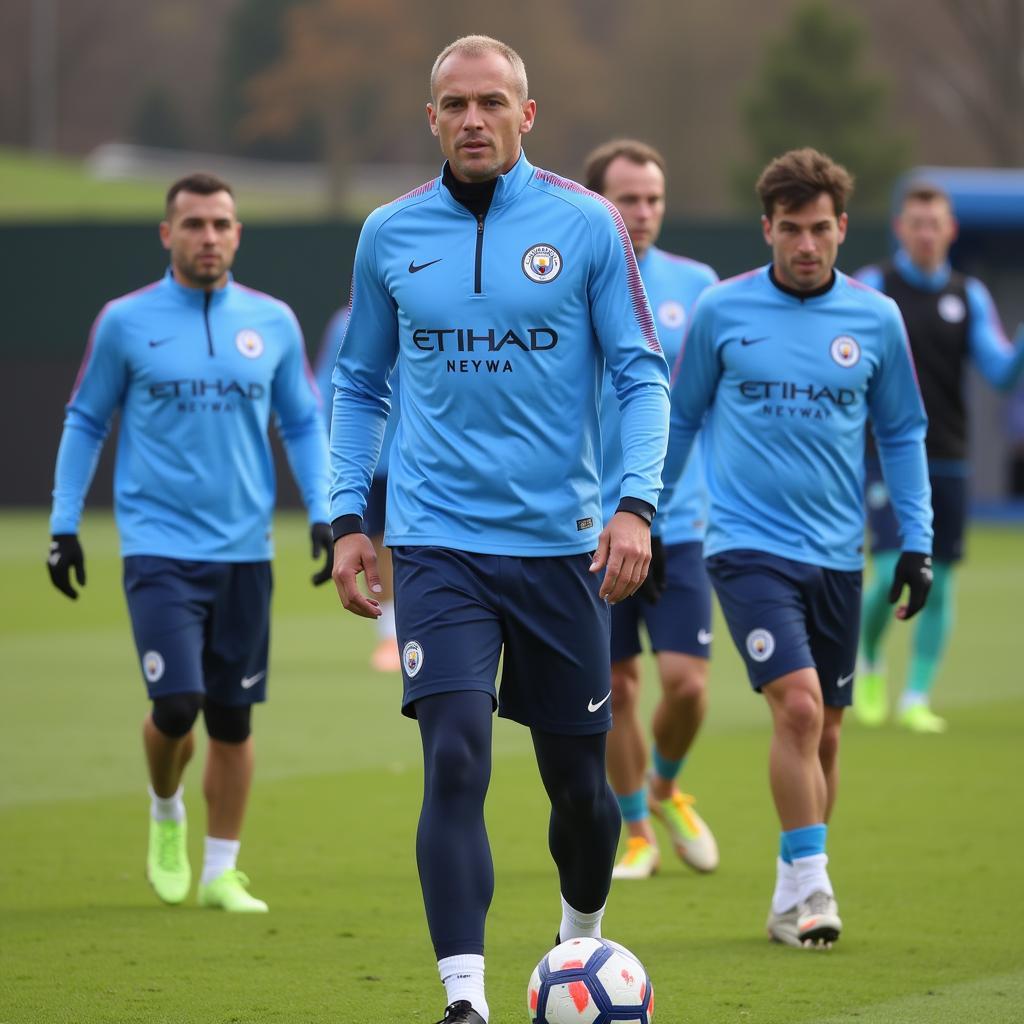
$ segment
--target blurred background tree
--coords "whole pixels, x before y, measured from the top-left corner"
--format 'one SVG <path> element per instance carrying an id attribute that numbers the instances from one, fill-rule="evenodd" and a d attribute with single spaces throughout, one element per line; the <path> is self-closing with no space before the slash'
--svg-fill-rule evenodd
<path id="1" fill-rule="evenodd" d="M 884 79 L 864 69 L 868 33 L 861 18 L 839 10 L 826 0 L 804 0 L 795 10 L 786 30 L 768 44 L 759 70 L 741 100 L 741 116 L 751 156 L 734 166 L 733 187 L 738 201 L 749 207 L 756 203 L 753 187 L 761 168 L 774 157 L 795 147 L 813 146 L 842 163 L 856 175 L 856 206 L 878 211 L 886 208 L 894 180 L 909 163 L 909 144 L 889 125 L 887 117 L 887 87 Z"/>

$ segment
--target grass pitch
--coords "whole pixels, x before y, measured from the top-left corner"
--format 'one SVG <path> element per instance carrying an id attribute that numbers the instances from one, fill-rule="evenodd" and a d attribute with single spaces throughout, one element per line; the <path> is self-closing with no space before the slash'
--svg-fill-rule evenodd
<path id="1" fill-rule="evenodd" d="M 158 904 L 143 879 L 147 809 L 139 729 L 146 707 L 123 602 L 115 535 L 109 517 L 92 513 L 83 530 L 90 584 L 75 605 L 50 588 L 43 564 L 48 530 L 41 514 L 4 514 L 0 533 L 3 693 L 0 733 L 0 1024 L 68 1022 L 263 1024 L 282 1022 L 434 1022 L 445 1004 L 425 928 L 412 851 L 421 780 L 416 728 L 398 713 L 401 680 L 367 670 L 373 627 L 344 613 L 330 589 L 312 590 L 305 527 L 293 516 L 279 521 L 270 703 L 255 715 L 257 776 L 240 862 L 272 913 L 248 918 Z M 974 531 L 959 588 L 959 622 L 935 701 L 952 725 L 946 737 L 913 737 L 890 727 L 868 732 L 849 722 L 844 739 L 842 788 L 828 846 L 846 931 L 833 953 L 809 953 L 770 945 L 761 931 L 772 886 L 777 832 L 766 781 L 767 719 L 719 622 L 709 720 L 683 776 L 722 846 L 721 869 L 699 878 L 672 860 L 648 883 L 615 883 L 604 930 L 637 952 L 655 980 L 659 1024 L 814 1022 L 845 1024 L 1007 1022 L 1024 1020 L 1024 883 L 1020 865 L 1023 707 L 1019 614 L 1024 593 L 1024 532 L 992 529 Z M 488 926 L 488 990 L 493 1024 L 527 1021 L 524 987 L 558 922 L 558 886 L 546 849 L 546 807 L 524 730 L 498 721 L 488 817 L 498 884 Z M 200 865 L 203 823 L 198 750 L 187 784 L 193 870 Z M 907 629 L 894 625 L 891 668 L 898 679 Z"/>

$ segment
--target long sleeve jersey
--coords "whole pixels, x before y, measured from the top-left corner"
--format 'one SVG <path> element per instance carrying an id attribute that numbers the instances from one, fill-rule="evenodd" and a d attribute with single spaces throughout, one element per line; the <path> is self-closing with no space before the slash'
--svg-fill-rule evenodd
<path id="1" fill-rule="evenodd" d="M 674 376 L 670 447 L 665 469 L 666 479 L 676 480 L 696 433 L 702 426 L 710 507 L 705 553 L 749 548 L 828 568 L 853 571 L 863 565 L 864 509 L 863 505 L 864 447 L 868 419 L 876 435 L 884 473 L 901 529 L 904 550 L 930 553 L 932 537 L 930 495 L 924 445 L 926 421 L 903 324 L 894 301 L 838 272 L 829 290 L 802 298 L 776 285 L 766 266 L 707 289 L 698 301 Z"/>
<path id="2" fill-rule="evenodd" d="M 947 263 L 932 273 L 917 267 L 904 250 L 899 250 L 889 265 L 865 267 L 855 275 L 859 280 L 895 299 L 906 324 L 929 424 L 926 445 L 933 472 L 950 463 L 964 463 L 968 449 L 968 409 L 965 395 L 966 365 L 971 361 L 994 388 L 1010 391 L 1024 374 L 1024 325 L 1019 329 L 1014 345 L 1007 338 L 990 293 L 979 280 L 955 272 Z"/>
<path id="3" fill-rule="evenodd" d="M 339 350 L 347 329 L 349 318 L 349 307 L 344 307 L 333 315 L 326 328 L 314 364 L 314 372 L 318 389 L 325 400 L 324 405 L 328 431 L 333 410 L 333 400 L 334 386 L 332 378 Z M 390 451 L 400 416 L 397 386 L 397 369 L 391 377 L 391 409 L 381 446 L 380 456 L 374 469 L 374 478 L 387 478 Z"/>
<path id="4" fill-rule="evenodd" d="M 272 558 L 271 523 L 276 481 L 267 427 L 273 414 L 311 522 L 328 520 L 327 444 L 319 402 L 296 317 L 284 302 L 234 283 L 210 292 L 180 286 L 169 269 L 162 280 L 107 304 L 96 319 L 67 410 L 56 466 L 51 525 L 53 534 L 77 532 L 84 502 L 114 411 L 121 411 L 115 470 L 115 512 L 123 555 L 147 554 L 191 560 L 254 561 Z"/>
<path id="5" fill-rule="evenodd" d="M 526 556 L 571 554 L 594 550 L 601 527 L 600 394 L 606 364 L 622 409 L 623 493 L 657 506 L 667 436 L 668 372 L 627 232 L 612 204 L 579 185 L 532 166 L 524 156 L 498 180 L 487 216 L 474 217 L 437 178 L 370 215 L 362 231 L 355 260 L 351 317 L 334 374 L 334 409 L 331 434 L 332 516 L 362 515 L 389 408 L 391 369 L 400 366 L 401 415 L 390 457 L 386 541 L 390 545 L 437 545 L 474 552 Z"/>
<path id="6" fill-rule="evenodd" d="M 716 272 L 708 265 L 652 247 L 637 262 L 653 312 L 659 339 L 669 366 L 673 366 L 681 348 L 687 320 L 698 297 L 707 286 L 718 281 Z M 700 447 L 696 444 L 692 449 L 681 478 L 673 490 L 671 498 L 663 494 L 654 528 L 668 545 L 703 540 L 707 516 L 707 498 Z M 601 424 L 603 448 L 603 505 L 605 522 L 613 515 L 621 497 L 628 496 L 620 493 L 622 476 L 621 413 L 610 374 L 605 374 Z"/>

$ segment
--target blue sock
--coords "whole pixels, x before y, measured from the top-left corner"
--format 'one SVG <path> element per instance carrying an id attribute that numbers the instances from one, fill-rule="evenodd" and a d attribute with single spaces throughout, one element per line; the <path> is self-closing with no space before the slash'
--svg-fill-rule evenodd
<path id="1" fill-rule="evenodd" d="M 827 829 L 827 825 L 820 823 L 783 832 L 782 836 L 785 852 L 791 861 L 825 853 Z"/>
<path id="2" fill-rule="evenodd" d="M 780 832 L 780 839 L 779 858 L 785 863 L 791 865 L 792 863 L 792 858 L 789 853 L 786 832 Z"/>
<path id="3" fill-rule="evenodd" d="M 656 746 L 653 749 L 652 759 L 654 770 L 659 777 L 668 781 L 674 781 L 679 774 L 686 760 L 685 756 L 677 760 L 670 760 L 661 755 Z"/>
<path id="4" fill-rule="evenodd" d="M 646 787 L 641 789 L 633 793 L 622 795 L 616 795 L 623 820 L 629 823 L 633 823 L 644 820 L 649 816 Z"/>

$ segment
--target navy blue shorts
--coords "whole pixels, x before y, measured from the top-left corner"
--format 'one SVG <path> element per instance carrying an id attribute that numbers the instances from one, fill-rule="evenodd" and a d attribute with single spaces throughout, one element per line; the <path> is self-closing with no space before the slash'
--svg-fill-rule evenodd
<path id="1" fill-rule="evenodd" d="M 367 504 L 362 518 L 364 531 L 370 538 L 381 537 L 385 534 L 387 491 L 387 475 L 373 476 L 367 498 Z"/>
<path id="2" fill-rule="evenodd" d="M 933 556 L 936 561 L 955 562 L 963 558 L 968 502 L 968 480 L 964 474 L 943 474 L 930 472 L 934 529 Z M 901 543 L 898 522 L 877 460 L 869 459 L 866 463 L 866 501 L 872 553 L 901 550 Z"/>
<path id="3" fill-rule="evenodd" d="M 590 554 L 544 557 L 522 557 L 480 554 L 427 546 L 393 547 L 396 622 L 403 667 L 403 714 L 415 718 L 415 702 L 426 695 L 457 691 L 482 691 L 491 695 L 500 716 L 545 732 L 570 735 L 606 732 L 611 726 L 608 604 L 598 597 L 602 574 L 590 574 Z M 500 658 L 503 664 L 499 696 L 495 683 Z"/>
<path id="4" fill-rule="evenodd" d="M 239 706 L 266 700 L 272 572 L 270 562 L 230 563 L 179 560 L 155 556 L 129 556 L 124 559 L 124 588 L 143 675 L 150 698 L 186 692 L 204 693 L 220 704 Z"/>
<path id="5" fill-rule="evenodd" d="M 708 570 L 736 647 L 745 660 L 751 685 L 758 691 L 766 684 L 797 669 L 816 668 L 826 706 L 843 707 L 851 704 L 858 643 L 862 571 L 832 570 L 752 550 L 734 550 L 713 555 L 707 559 Z"/>
<path id="6" fill-rule="evenodd" d="M 635 595 L 611 607 L 611 662 L 633 658 L 641 652 L 640 623 L 646 627 L 652 650 L 656 652 L 675 652 L 703 658 L 710 658 L 712 619 L 711 586 L 702 555 L 702 543 L 698 541 L 666 546 L 665 550 L 666 568 L 666 589 L 655 605 Z"/>

